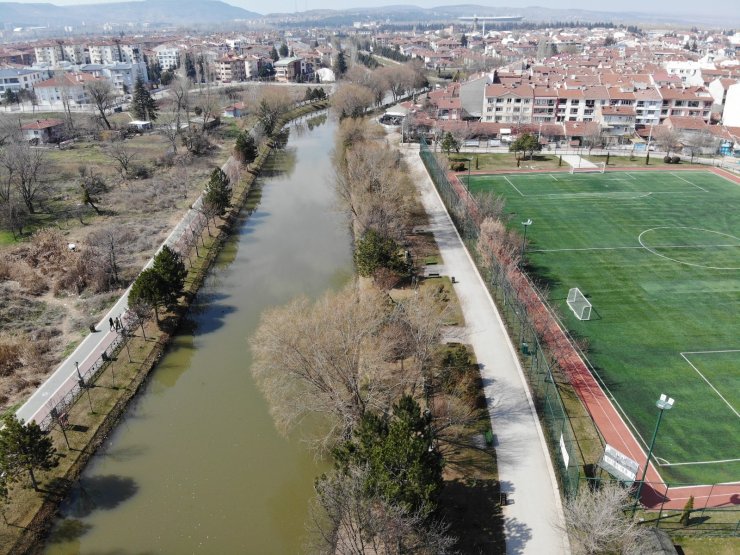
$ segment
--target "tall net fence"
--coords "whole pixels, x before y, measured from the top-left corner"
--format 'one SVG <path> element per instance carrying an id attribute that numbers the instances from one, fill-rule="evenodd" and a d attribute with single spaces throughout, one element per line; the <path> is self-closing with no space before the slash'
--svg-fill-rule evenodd
<path id="1" fill-rule="evenodd" d="M 575 495 L 578 489 L 580 475 L 584 462 L 575 434 L 553 375 L 554 362 L 542 344 L 530 319 L 528 310 L 521 301 L 514 285 L 509 278 L 505 267 L 493 257 L 489 264 L 485 264 L 477 253 L 476 244 L 479 234 L 479 207 L 469 192 L 458 183 L 454 184 L 448 179 L 446 170 L 423 138 L 420 143 L 420 155 L 427 170 L 454 223 L 480 271 L 506 325 L 511 339 L 519 348 L 521 365 L 528 380 L 535 405 L 543 423 L 545 434 L 559 481 L 566 496 Z"/>

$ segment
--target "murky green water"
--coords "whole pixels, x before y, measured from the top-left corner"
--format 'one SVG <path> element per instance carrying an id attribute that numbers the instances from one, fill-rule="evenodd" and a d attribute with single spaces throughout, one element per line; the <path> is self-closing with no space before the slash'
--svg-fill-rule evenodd
<path id="1" fill-rule="evenodd" d="M 148 387 L 131 408 L 127 417 L 86 471 L 80 485 L 63 508 L 63 515 L 45 552 L 49 554 L 139 554 L 143 553 L 282 554 L 299 552 L 305 539 L 305 527 L 313 481 L 322 468 L 298 439 L 285 439 L 276 433 L 266 404 L 252 381 L 247 337 L 252 333 L 264 308 L 283 303 L 301 292 L 314 296 L 345 281 L 351 270 L 350 242 L 346 226 L 336 212 L 329 159 L 336 124 L 330 123 L 299 133 L 293 128 L 287 151 L 276 156 L 272 169 L 287 168 L 289 173 L 266 172 L 259 206 L 234 236 L 199 295 L 191 316 L 191 332 L 181 334 L 151 377 Z"/>

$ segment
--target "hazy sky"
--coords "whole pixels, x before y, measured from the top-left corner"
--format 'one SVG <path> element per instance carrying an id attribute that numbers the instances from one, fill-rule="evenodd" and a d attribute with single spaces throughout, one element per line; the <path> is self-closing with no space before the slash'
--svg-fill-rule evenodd
<path id="1" fill-rule="evenodd" d="M 486 0 L 451 1 L 447 0 L 292 0 L 223 0 L 230 4 L 260 13 L 285 12 L 301 11 L 320 8 L 341 9 L 351 7 L 362 7 L 405 4 L 426 7 L 459 4 L 471 4 L 491 6 L 512 6 L 512 13 L 516 13 L 516 6 L 546 6 L 552 8 L 572 8 L 605 11 L 637 11 L 655 13 L 695 13 L 699 10 L 710 10 L 716 14 L 729 13 L 736 19 L 740 9 L 736 0 L 703 0 L 699 3 L 695 0 L 528 0 L 500 0 L 493 2 Z M 118 0 L 51 0 L 47 3 L 61 5 L 110 2 Z M 13 0 L 22 3 L 40 3 L 29 0 Z"/>

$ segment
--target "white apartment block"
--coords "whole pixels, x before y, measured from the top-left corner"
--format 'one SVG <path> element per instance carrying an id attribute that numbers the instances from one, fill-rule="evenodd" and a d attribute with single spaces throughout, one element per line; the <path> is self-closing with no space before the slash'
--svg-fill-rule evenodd
<path id="1" fill-rule="evenodd" d="M 96 64 L 112 64 L 116 63 L 137 64 L 143 62 L 143 49 L 141 45 L 136 43 L 126 43 L 119 41 L 115 41 L 111 43 L 106 43 L 90 44 L 87 48 L 89 63 Z"/>
<path id="2" fill-rule="evenodd" d="M 740 127 L 740 83 L 736 83 L 728 88 L 723 115 L 723 125 L 730 127 Z"/>
<path id="3" fill-rule="evenodd" d="M 16 93 L 21 90 L 32 90 L 35 84 L 48 78 L 48 72 L 43 70 L 21 69 L 7 68 L 9 69 L 0 69 L 0 97 L 4 94 L 6 90 L 11 90 Z"/>
<path id="4" fill-rule="evenodd" d="M 45 65 L 51 67 L 56 67 L 65 62 L 76 65 L 87 63 L 87 58 L 84 45 L 80 44 L 69 44 L 61 41 L 55 42 L 48 42 L 34 46 L 36 61 L 37 65 Z"/>
<path id="5" fill-rule="evenodd" d="M 174 69 L 178 66 L 180 59 L 180 48 L 172 45 L 159 45 L 153 49 L 158 62 L 162 70 Z"/>

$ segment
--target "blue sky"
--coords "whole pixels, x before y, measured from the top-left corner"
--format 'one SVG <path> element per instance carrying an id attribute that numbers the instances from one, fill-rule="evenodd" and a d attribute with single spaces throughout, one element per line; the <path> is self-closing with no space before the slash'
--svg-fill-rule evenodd
<path id="1" fill-rule="evenodd" d="M 636 11 L 658 13 L 664 11 L 668 14 L 679 12 L 686 13 L 709 10 L 717 14 L 730 11 L 736 19 L 740 7 L 734 2 L 738 0 L 704 0 L 698 3 L 694 0 L 538 0 L 529 1 L 515 0 L 502 0 L 495 2 L 483 0 L 472 0 L 459 2 L 440 0 L 418 0 L 412 1 L 392 0 L 223 0 L 230 4 L 260 13 L 301 11 L 320 8 L 341 9 L 345 8 L 405 4 L 429 7 L 457 4 L 472 4 L 494 6 L 511 6 L 515 12 L 517 6 L 546 6 L 552 8 L 571 8 L 610 11 Z M 51 0 L 47 3 L 61 5 L 110 2 L 118 0 Z M 22 3 L 39 3 L 28 0 L 13 0 Z"/>

